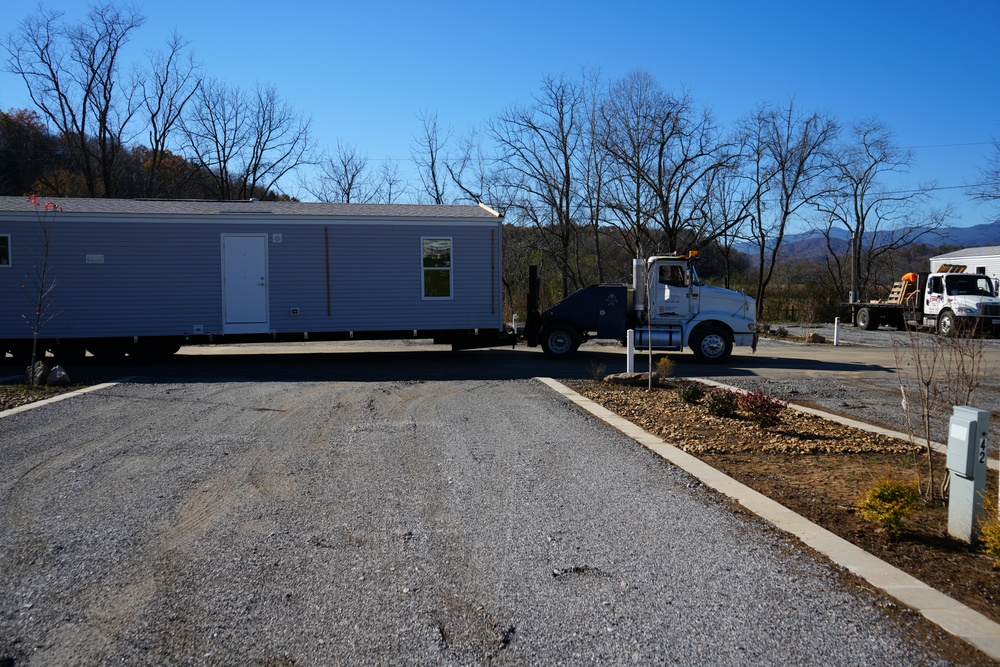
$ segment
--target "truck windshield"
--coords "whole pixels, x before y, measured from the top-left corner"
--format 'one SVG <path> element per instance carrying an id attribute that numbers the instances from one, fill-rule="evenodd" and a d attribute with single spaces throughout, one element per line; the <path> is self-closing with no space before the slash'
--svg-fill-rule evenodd
<path id="1" fill-rule="evenodd" d="M 946 276 L 946 285 L 948 294 L 955 295 L 966 295 L 995 296 L 993 281 L 988 276 L 978 275 L 963 275 L 959 274 Z"/>

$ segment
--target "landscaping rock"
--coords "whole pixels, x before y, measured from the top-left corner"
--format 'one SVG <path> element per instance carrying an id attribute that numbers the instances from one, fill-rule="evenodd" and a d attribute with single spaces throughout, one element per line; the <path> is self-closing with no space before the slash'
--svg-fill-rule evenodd
<path id="1" fill-rule="evenodd" d="M 609 375 L 604 378 L 604 382 L 610 384 L 641 387 L 642 386 L 648 386 L 650 382 L 650 373 L 646 372 L 640 373 L 634 372 L 632 373 L 621 373 Z M 652 385 L 658 385 L 660 380 L 659 374 L 653 371 L 652 376 Z"/>
<path id="2" fill-rule="evenodd" d="M 810 343 L 826 343 L 826 338 L 820 334 L 813 332 L 809 332 L 805 338 L 805 342 Z"/>
<path id="3" fill-rule="evenodd" d="M 45 384 L 51 370 L 45 362 L 41 361 L 37 361 L 33 367 L 30 366 L 25 369 L 25 382 L 33 386 Z"/>
<path id="4" fill-rule="evenodd" d="M 63 386 L 71 384 L 70 378 L 65 370 L 61 366 L 57 365 L 51 369 L 46 377 L 45 384 L 52 386 Z"/>

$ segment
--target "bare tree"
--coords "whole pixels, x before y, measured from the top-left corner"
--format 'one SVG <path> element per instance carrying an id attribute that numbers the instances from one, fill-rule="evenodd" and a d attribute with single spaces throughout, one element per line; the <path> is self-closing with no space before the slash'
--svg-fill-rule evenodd
<path id="1" fill-rule="evenodd" d="M 446 203 L 447 167 L 447 158 L 442 154 L 450 138 L 450 131 L 440 132 L 437 113 L 430 113 L 423 111 L 418 115 L 422 125 L 422 134 L 414 139 L 414 145 L 411 151 L 411 155 L 417 169 L 423 191 L 430 199 L 432 203 L 439 205 Z"/>
<path id="2" fill-rule="evenodd" d="M 314 161 L 312 154 L 314 147 L 310 132 L 310 121 L 300 116 L 286 103 L 280 100 L 274 86 L 258 86 L 250 96 L 238 88 L 212 79 L 200 87 L 184 120 L 184 131 L 188 146 L 198 164 L 209 173 L 214 184 L 214 195 L 221 200 L 244 199 L 256 196 L 269 196 L 282 178 L 294 170 Z"/>
<path id="3" fill-rule="evenodd" d="M 286 174 L 300 167 L 314 162 L 313 152 L 315 148 L 311 133 L 311 121 L 295 112 L 291 106 L 279 98 L 275 86 L 256 86 L 250 122 L 251 134 L 250 151 L 245 161 L 242 179 L 246 184 L 245 196 L 250 197 L 256 192 L 269 193 Z"/>
<path id="4" fill-rule="evenodd" d="M 907 173 L 912 162 L 912 153 L 897 146 L 890 130 L 876 119 L 866 119 L 853 125 L 845 143 L 832 153 L 828 187 L 812 202 L 823 215 L 829 259 L 828 264 L 831 277 L 842 282 L 845 272 L 851 276 L 850 300 L 861 300 L 866 293 L 878 261 L 885 254 L 908 245 L 933 232 L 943 224 L 944 214 L 927 209 L 933 187 L 930 183 L 909 190 L 887 185 L 886 179 Z M 835 226 L 846 230 L 852 239 L 849 247 L 850 267 L 845 271 L 833 240 L 832 230 Z"/>
<path id="5" fill-rule="evenodd" d="M 92 5 L 82 22 L 66 23 L 62 14 L 40 7 L 37 14 L 22 21 L 18 29 L 8 35 L 5 45 L 8 54 L 7 71 L 19 75 L 24 80 L 33 103 L 56 129 L 76 167 L 83 176 L 86 195 L 112 197 L 117 195 L 128 130 L 138 107 L 135 88 L 120 81 L 120 64 L 122 52 L 132 33 L 146 21 L 136 8 L 122 8 L 110 3 Z"/>
<path id="6" fill-rule="evenodd" d="M 583 277 L 575 275 L 572 252 L 578 229 L 578 219 L 583 203 L 579 194 L 579 161 L 584 158 L 585 148 L 583 134 L 585 128 L 584 91 L 579 83 L 561 77 L 544 79 L 542 90 L 532 106 L 513 106 L 500 113 L 489 125 L 490 136 L 497 147 L 497 174 L 503 188 L 512 194 L 510 210 L 521 220 L 537 227 L 550 255 L 556 260 L 561 278 L 563 295 L 568 294 L 571 286 L 582 287 Z"/>
<path id="7" fill-rule="evenodd" d="M 1000 139 L 994 138 L 992 142 L 993 152 L 987 159 L 985 166 L 980 169 L 981 178 L 979 183 L 969 187 L 968 192 L 970 196 L 983 201 L 1000 202 Z"/>
<path id="8" fill-rule="evenodd" d="M 378 184 L 376 197 L 373 202 L 388 204 L 394 204 L 405 198 L 410 186 L 400 173 L 399 164 L 397 159 L 387 157 L 382 160 L 378 171 L 377 180 Z"/>
<path id="9" fill-rule="evenodd" d="M 240 89 L 217 80 L 208 80 L 200 87 L 192 104 L 182 121 L 187 146 L 192 152 L 193 158 L 209 175 L 214 185 L 214 195 L 221 200 L 234 200 L 239 183 L 241 168 L 239 162 L 249 143 L 249 104 L 245 95 Z"/>
<path id="10" fill-rule="evenodd" d="M 832 118 L 818 113 L 800 114 L 791 101 L 787 107 L 778 108 L 764 104 L 742 122 L 745 172 L 750 182 L 753 196 L 749 220 L 749 231 L 756 248 L 758 274 L 756 299 L 758 320 L 762 318 L 767 287 L 772 279 L 780 249 L 790 221 L 806 203 L 820 196 L 825 186 L 824 177 L 830 167 L 827 152 L 837 133 L 837 126 Z"/>
<path id="11" fill-rule="evenodd" d="M 137 72 L 138 84 L 142 92 L 144 119 L 147 124 L 149 151 L 143 167 L 143 190 L 145 198 L 160 196 L 163 192 L 159 177 L 162 165 L 170 156 L 169 148 L 173 134 L 180 127 L 184 110 L 201 85 L 198 68 L 191 53 L 186 51 L 188 44 L 175 33 L 167 42 L 165 50 L 149 54 L 149 73 Z"/>
<path id="12" fill-rule="evenodd" d="M 405 194 L 407 185 L 400 174 L 398 162 L 390 158 L 383 159 L 377 168 L 373 168 L 367 155 L 354 145 L 345 144 L 339 139 L 335 152 L 322 158 L 319 162 L 319 175 L 303 185 L 304 189 L 319 201 L 351 203 L 379 203 L 392 204 L 400 200 Z"/>
<path id="13" fill-rule="evenodd" d="M 617 189 L 636 206 L 628 214 L 629 222 L 637 226 L 645 223 L 647 218 L 659 227 L 665 251 L 680 251 L 682 243 L 707 244 L 726 231 L 713 227 L 717 219 L 707 215 L 714 181 L 718 173 L 738 161 L 738 155 L 722 138 L 712 115 L 706 110 L 698 110 L 689 95 L 674 96 L 666 94 L 648 72 L 638 69 L 613 85 L 605 112 L 605 147 L 618 167 L 617 177 L 624 184 Z"/>
<path id="14" fill-rule="evenodd" d="M 316 183 L 307 188 L 310 193 L 320 201 L 351 203 L 369 203 L 376 193 L 371 181 L 368 157 L 355 146 L 338 141 L 335 152 L 321 160 L 319 166 L 320 171 Z"/>
<path id="15" fill-rule="evenodd" d="M 583 201 L 581 218 L 584 218 L 592 236 L 593 256 L 593 264 L 599 284 L 605 282 L 604 260 L 602 250 L 602 227 L 606 219 L 606 198 L 610 158 L 599 141 L 600 129 L 603 125 L 601 110 L 602 100 L 599 90 L 600 78 L 598 72 L 584 72 L 584 104 L 586 124 L 583 133 L 584 143 L 583 158 L 580 163 L 581 197 Z M 589 253 L 577 253 L 578 272 L 585 273 L 584 267 L 580 266 L 581 256 Z"/>
<path id="16" fill-rule="evenodd" d="M 739 164 L 733 164 L 727 169 L 720 170 L 713 180 L 713 186 L 710 190 L 707 213 L 712 219 L 712 227 L 718 231 L 714 240 L 722 255 L 724 287 L 730 288 L 736 261 L 734 250 L 736 243 L 747 239 L 746 228 L 751 218 L 751 207 L 755 199 L 756 192 L 751 190 L 749 180 L 740 177 Z"/>
<path id="17" fill-rule="evenodd" d="M 655 157 L 652 138 L 654 131 L 652 120 L 656 114 L 664 113 L 663 93 L 653 79 L 645 71 L 635 71 L 612 84 L 600 108 L 601 122 L 597 137 L 603 151 L 608 158 L 605 202 L 609 212 L 609 221 L 621 231 L 617 236 L 633 258 L 639 258 L 651 254 L 653 243 L 650 232 L 655 197 L 650 183 L 645 177 L 653 168 Z"/>
<path id="18" fill-rule="evenodd" d="M 474 129 L 469 136 L 460 141 L 454 157 L 447 162 L 446 166 L 450 180 L 461 193 L 455 200 L 471 203 L 482 203 L 497 211 L 500 215 L 505 217 L 515 196 L 511 190 L 506 187 L 502 172 L 502 164 L 484 148 L 481 135 Z"/>

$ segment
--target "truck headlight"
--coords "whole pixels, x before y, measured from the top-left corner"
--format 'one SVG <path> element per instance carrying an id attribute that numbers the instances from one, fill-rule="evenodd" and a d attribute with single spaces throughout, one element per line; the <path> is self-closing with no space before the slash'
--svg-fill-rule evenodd
<path id="1" fill-rule="evenodd" d="M 978 314 L 978 309 L 973 307 L 963 306 L 959 306 L 955 308 L 955 309 L 958 314 L 966 316 L 974 316 Z"/>

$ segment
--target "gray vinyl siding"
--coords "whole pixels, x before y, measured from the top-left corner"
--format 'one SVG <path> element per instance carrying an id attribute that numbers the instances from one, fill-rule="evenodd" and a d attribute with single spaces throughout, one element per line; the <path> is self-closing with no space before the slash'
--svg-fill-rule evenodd
<path id="1" fill-rule="evenodd" d="M 350 331 L 501 329 L 499 220 L 350 219 L 315 216 L 271 216 L 263 220 L 217 219 L 213 216 L 100 215 L 65 212 L 48 223 L 54 232 L 50 264 L 57 283 L 51 297 L 53 318 L 42 328 L 44 338 L 194 334 L 196 324 L 208 335 L 223 332 L 222 238 L 223 234 L 267 234 L 269 329 L 279 333 Z M 11 236 L 12 266 L 0 270 L 0 338 L 30 337 L 31 329 L 21 316 L 32 309 L 22 285 L 31 271 L 37 225 L 33 215 L 0 213 L 0 234 Z M 453 299 L 422 300 L 421 236 L 444 236 L 453 239 Z M 327 266 L 324 228 L 329 232 L 329 314 L 327 306 Z M 86 255 L 103 255 L 103 264 L 86 264 Z M 274 234 L 281 234 L 281 243 L 274 242 Z"/>
<path id="2" fill-rule="evenodd" d="M 490 261 L 491 243 L 489 227 L 463 228 L 422 225 L 418 227 L 399 225 L 359 226 L 347 224 L 329 227 L 330 287 L 330 311 L 327 315 L 327 297 L 325 243 L 322 226 L 284 231 L 281 244 L 269 244 L 271 325 L 277 331 L 320 331 L 499 328 L 498 279 L 491 280 L 491 268 L 499 267 L 499 260 Z M 423 300 L 422 293 L 421 236 L 448 236 L 453 239 L 453 298 L 446 300 Z M 292 308 L 299 308 L 299 316 L 289 315 Z M 498 242 L 494 240 L 494 252 L 498 253 Z"/>
<path id="3" fill-rule="evenodd" d="M 50 254 L 51 275 L 56 283 L 50 297 L 52 319 L 43 326 L 44 337 L 176 335 L 190 333 L 192 323 L 202 324 L 206 330 L 221 330 L 221 259 L 218 234 L 197 225 L 139 226 L 110 222 L 87 224 L 66 222 L 50 225 L 54 234 Z M 34 231 L 28 228 L 14 237 L 19 253 L 12 268 L 13 277 L 24 283 L 39 253 L 32 248 Z M 27 290 L 16 289 L 16 303 L 4 303 L 2 333 L 6 336 L 20 335 L 19 329 L 28 325 L 8 316 L 9 310 L 22 311 L 31 306 L 26 292 L 36 292 L 32 286 L 26 286 Z M 87 264 L 86 255 L 103 255 L 104 263 Z"/>

